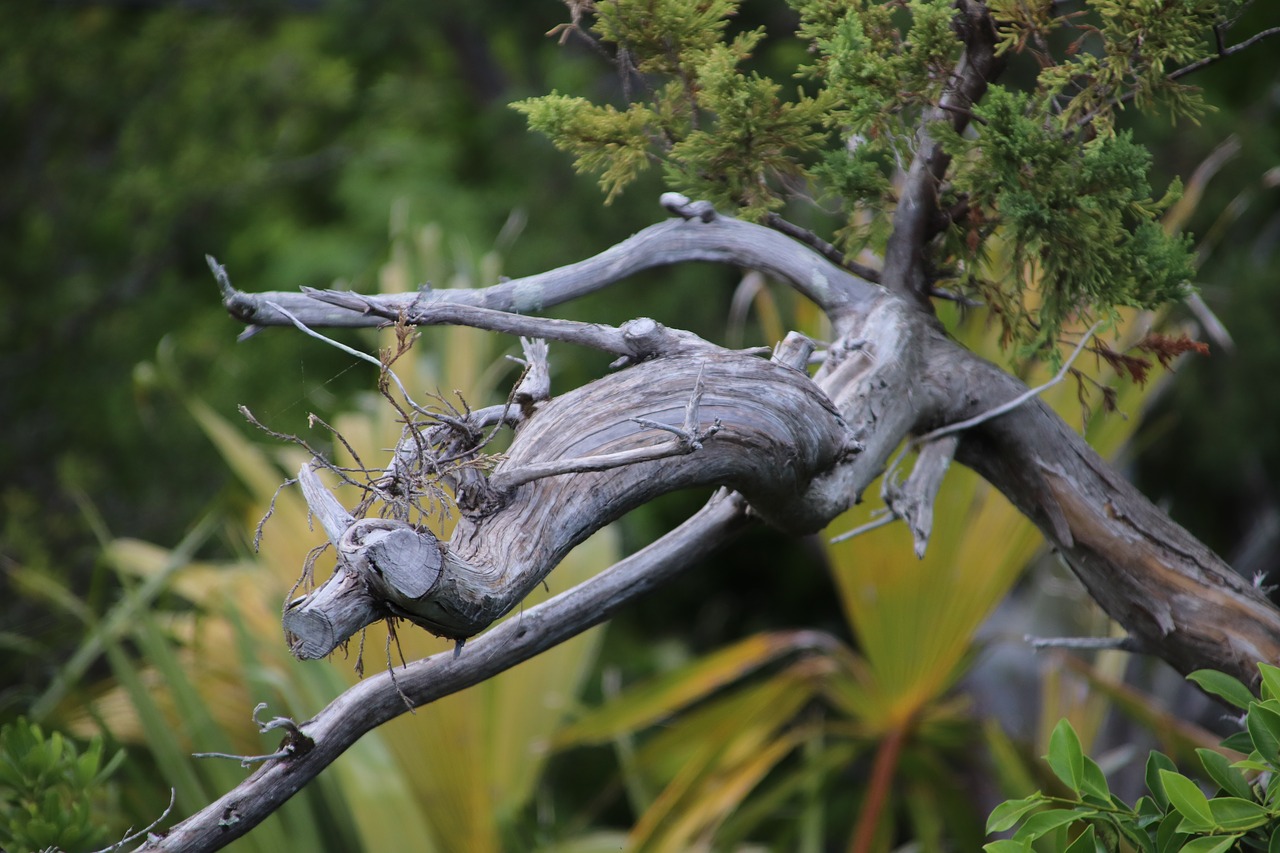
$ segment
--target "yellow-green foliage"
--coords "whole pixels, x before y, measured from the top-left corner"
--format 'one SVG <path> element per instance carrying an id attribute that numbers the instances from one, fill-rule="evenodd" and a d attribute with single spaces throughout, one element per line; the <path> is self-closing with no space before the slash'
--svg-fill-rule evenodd
<path id="1" fill-rule="evenodd" d="M 733 31 L 737 4 L 621 1 L 599 4 L 590 34 L 613 48 L 631 101 L 617 108 L 558 93 L 517 103 L 533 128 L 573 155 L 578 169 L 598 175 L 611 200 L 650 163 L 662 163 L 670 189 L 712 201 L 725 212 L 755 220 L 807 195 L 835 205 L 838 224 L 829 238 L 846 252 L 883 249 L 894 213 L 893 182 L 929 135 L 944 137 L 952 161 L 944 181 L 943 206 L 960 213 L 931 249 L 930 264 L 952 288 L 973 293 L 993 308 L 1019 358 L 1054 351 L 1062 324 L 1080 316 L 1108 318 L 1122 305 L 1152 309 L 1185 295 L 1192 267 L 1189 241 L 1161 230 L 1157 218 L 1179 192 L 1152 193 L 1148 155 L 1128 137 L 1115 134 L 1115 114 L 1127 104 L 1193 119 L 1201 107 L 1194 91 L 1169 76 L 1177 67 L 1212 53 L 1212 25 L 1230 10 L 1231 0 L 1192 0 L 1172 5 L 1151 0 L 1091 0 L 1079 14 L 1049 4 L 1004 0 L 992 4 L 1000 56 L 1034 53 L 1039 74 L 1009 90 L 996 86 L 974 108 L 964 137 L 951 132 L 953 113 L 936 111 L 962 54 L 964 25 L 950 1 L 790 0 L 799 20 L 795 33 L 771 33 L 773 39 L 799 38 L 812 58 L 795 69 L 774 69 L 806 81 L 793 92 L 766 74 L 758 51 L 767 44 L 763 30 Z M 1000 267 L 987 263 L 994 240 L 1013 247 Z"/>
<path id="2" fill-rule="evenodd" d="M 115 738 L 149 748 L 163 772 L 157 788 L 176 787 L 181 812 L 195 811 L 235 785 L 245 774 L 234 761 L 190 759 L 193 750 L 261 754 L 276 747 L 258 734 L 248 715 L 259 700 L 271 703 L 267 714 L 307 719 L 357 679 L 353 666 L 358 644 L 326 661 L 300 662 L 288 655 L 279 616 L 311 548 L 323 542 L 297 489 L 275 490 L 307 458 L 301 449 L 262 439 L 191 398 L 189 408 L 252 498 L 245 515 L 228 533 L 245 543 L 275 495 L 259 552 L 229 563 L 206 563 L 191 559 L 192 546 L 170 550 L 134 540 L 111 540 L 105 554 L 131 588 L 166 591 L 183 605 L 153 614 L 139 607 L 104 634 L 115 677 L 87 707 L 65 705 L 52 711 L 79 731 L 109 730 Z M 248 836 L 245 849 L 343 849 L 427 851 L 499 851 L 533 795 L 551 737 L 574 702 L 581 679 L 593 659 L 603 630 L 596 628 L 490 680 L 401 717 L 363 737 L 313 786 Z M 492 368 L 513 343 L 476 329 L 432 329 L 394 369 L 411 393 L 458 389 L 471 403 L 486 404 L 505 397 Z M 478 268 L 480 281 L 448 269 L 438 228 L 425 228 L 397 240 L 380 279 L 385 292 L 409 291 L 423 270 L 455 287 L 496 282 L 500 265 L 497 256 L 458 260 L 457 269 Z M 368 465 L 381 464 L 402 430 L 391 408 L 371 393 L 366 407 L 337 416 L 333 424 Z M 372 625 L 362 646 L 366 670 L 451 650 L 452 645 L 404 624 L 389 652 L 386 629 Z M 608 527 L 574 550 L 548 579 L 549 589 L 562 592 L 617 560 L 620 543 Z M 146 665 L 141 666 L 122 651 L 120 639 L 139 643 Z M 314 828 L 319 824 L 340 826 L 345 834 L 323 839 Z M 315 567 L 321 580 L 332 568 L 332 552 Z M 540 587 L 525 602 L 532 605 L 552 594 Z M 339 498 L 352 506 L 361 496 L 338 489 Z M 322 822 L 306 811 L 321 807 L 328 813 Z M 199 528 L 201 540 L 213 529 L 207 523 Z"/>

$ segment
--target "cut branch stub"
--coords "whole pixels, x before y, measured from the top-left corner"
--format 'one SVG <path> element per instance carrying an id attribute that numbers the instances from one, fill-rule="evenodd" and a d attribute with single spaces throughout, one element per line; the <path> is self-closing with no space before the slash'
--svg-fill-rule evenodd
<path id="1" fill-rule="evenodd" d="M 418 530 L 403 522 L 389 519 L 367 518 L 355 522 L 348 528 L 339 547 L 341 558 L 351 569 L 364 578 L 371 592 L 391 605 L 393 610 L 399 608 L 412 609 L 414 603 L 429 593 L 439 579 L 442 561 L 440 543 L 432 533 Z"/>
<path id="2" fill-rule="evenodd" d="M 390 615 L 390 611 L 368 592 L 363 579 L 340 564 L 332 577 L 314 592 L 294 600 L 287 605 L 283 618 L 285 637 L 292 654 L 301 660 L 313 660 L 325 657 L 355 633 L 373 622 Z"/>
<path id="3" fill-rule="evenodd" d="M 328 655 L 353 634 L 376 620 L 392 615 L 414 619 L 414 610 L 420 600 L 429 594 L 440 578 L 443 557 L 440 543 L 431 533 L 418 530 L 405 523 L 387 519 L 368 518 L 354 521 L 343 532 L 338 547 L 338 566 L 331 579 L 313 593 L 291 602 L 284 615 L 283 623 L 287 641 L 293 654 L 301 659 L 316 659 Z M 312 474 L 314 485 L 330 502 L 337 503 Z"/>

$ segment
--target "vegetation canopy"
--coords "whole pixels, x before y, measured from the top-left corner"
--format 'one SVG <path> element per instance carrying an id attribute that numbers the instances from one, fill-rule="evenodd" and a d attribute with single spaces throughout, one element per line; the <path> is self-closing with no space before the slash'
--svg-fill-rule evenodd
<path id="1" fill-rule="evenodd" d="M 990 4 L 990 19 L 950 0 L 910 0 L 890 3 L 793 0 L 797 29 L 771 38 L 801 40 L 805 61 L 789 72 L 799 83 L 780 83 L 752 67 L 766 34 L 763 28 L 735 32 L 736 2 L 618 0 L 594 4 L 590 17 L 578 3 L 569 32 L 611 53 L 630 99 L 622 108 L 558 93 L 517 103 L 531 125 L 576 158 L 578 170 L 597 174 L 609 202 L 651 164 L 661 164 L 671 188 L 753 221 L 767 221 L 770 213 L 804 202 L 839 221 L 832 241 L 845 256 L 884 253 L 897 203 L 893 177 L 935 136 L 943 145 L 931 165 L 939 174 L 929 274 L 934 285 L 988 304 L 1022 357 L 1053 352 L 1064 324 L 1112 320 L 1117 307 L 1154 308 L 1187 295 L 1193 270 L 1190 238 L 1165 232 L 1158 218 L 1181 194 L 1177 179 L 1153 198 L 1149 154 L 1116 124 L 1126 105 L 1192 120 L 1206 108 L 1197 92 L 1169 73 L 1214 53 L 1213 28 L 1236 11 L 1237 3 L 1112 0 L 1075 4 L 1005 0 Z M 1021 83 L 993 84 L 978 105 L 950 103 L 947 93 L 972 27 L 995 26 L 995 54 Z"/>

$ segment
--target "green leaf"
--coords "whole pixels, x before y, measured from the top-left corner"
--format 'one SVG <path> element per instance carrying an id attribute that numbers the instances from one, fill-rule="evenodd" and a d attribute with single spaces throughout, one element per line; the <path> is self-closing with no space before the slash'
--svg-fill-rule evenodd
<path id="1" fill-rule="evenodd" d="M 1273 828 L 1267 848 L 1267 853 L 1280 853 L 1280 823 L 1276 823 L 1278 824 Z"/>
<path id="2" fill-rule="evenodd" d="M 1255 749 L 1259 752 L 1263 760 L 1273 765 L 1280 763 L 1280 711 L 1275 710 L 1276 699 L 1261 703 L 1255 703 L 1250 707 L 1246 722 L 1246 726 Z"/>
<path id="3" fill-rule="evenodd" d="M 1258 666 L 1261 677 L 1261 690 L 1263 698 L 1280 700 L 1280 668 L 1259 661 Z"/>
<path id="4" fill-rule="evenodd" d="M 1208 836 L 1195 839 L 1180 848 L 1179 853 L 1224 853 L 1232 848 L 1236 840 L 1240 839 L 1240 835 L 1231 835 L 1227 836 Z"/>
<path id="5" fill-rule="evenodd" d="M 987 820 L 986 829 L 987 833 L 1003 832 L 1011 828 L 1022 816 L 1046 803 L 1048 799 L 1041 793 L 1037 793 L 1028 797 L 1003 802 L 994 809 Z"/>
<path id="6" fill-rule="evenodd" d="M 1252 751 L 1253 747 L 1252 741 L 1247 731 L 1242 730 L 1234 733 L 1222 740 L 1220 744 L 1223 748 L 1246 754 L 1246 755 Z"/>
<path id="7" fill-rule="evenodd" d="M 1250 704 L 1255 701 L 1255 697 L 1242 682 L 1224 673 L 1213 670 L 1197 670 L 1186 677 L 1209 693 L 1218 696 L 1241 710 L 1248 709 Z"/>
<path id="8" fill-rule="evenodd" d="M 1014 835 L 1014 840 L 1023 840 L 1032 841 L 1046 834 L 1066 825 L 1095 816 L 1097 812 L 1091 809 L 1050 809 L 1032 815 Z"/>
<path id="9" fill-rule="evenodd" d="M 1224 791 L 1229 795 L 1246 799 L 1252 799 L 1252 789 L 1242 773 L 1231 765 L 1230 761 L 1220 753 L 1212 749 L 1198 748 L 1196 752 L 1209 777 Z"/>
<path id="10" fill-rule="evenodd" d="M 1090 825 L 1066 849 L 1063 853 L 1095 853 L 1096 845 L 1096 834 L 1094 826 Z"/>
<path id="11" fill-rule="evenodd" d="M 1159 770 L 1159 776 L 1171 804 L 1187 821 L 1196 826 L 1210 828 L 1214 826 L 1214 817 L 1208 803 L 1208 799 L 1193 781 L 1175 771 Z"/>
<path id="12" fill-rule="evenodd" d="M 1179 830 L 1182 820 L 1177 812 L 1171 812 L 1161 823 L 1157 831 L 1156 840 L 1157 853 L 1174 853 L 1181 848 L 1182 840 L 1186 835 Z"/>
<path id="13" fill-rule="evenodd" d="M 1019 841 L 1004 839 L 985 844 L 983 848 L 984 853 L 1032 853 L 1033 849 L 1029 841 Z"/>
<path id="14" fill-rule="evenodd" d="M 1110 789 L 1104 774 L 1098 764 L 1091 757 L 1083 756 L 1083 772 L 1082 787 L 1084 791 L 1109 803 L 1111 798 Z"/>
<path id="15" fill-rule="evenodd" d="M 1055 775 L 1073 791 L 1079 793 L 1083 782 L 1084 772 L 1084 755 L 1078 736 L 1068 720 L 1064 718 L 1055 727 L 1050 738 L 1047 759 Z"/>
<path id="16" fill-rule="evenodd" d="M 1159 821 L 1160 817 L 1140 816 L 1136 814 L 1132 816 L 1126 815 L 1113 816 L 1113 822 L 1126 840 L 1132 845 L 1134 849 L 1143 853 L 1156 853 L 1157 849 L 1154 834 L 1148 830 L 1154 824 Z M 1145 801 L 1149 808 L 1155 806 L 1149 798 L 1142 797 L 1139 802 Z"/>
<path id="17" fill-rule="evenodd" d="M 1212 798 L 1208 803 L 1216 827 L 1230 831 L 1245 831 L 1265 824 L 1272 818 L 1268 810 L 1252 800 L 1233 797 Z"/>
<path id="18" fill-rule="evenodd" d="M 1145 780 L 1154 800 L 1162 811 L 1167 811 L 1170 805 L 1168 797 L 1159 774 L 1162 770 L 1176 771 L 1176 765 L 1166 756 L 1162 753 L 1152 751 L 1149 755 L 1145 771 Z"/>

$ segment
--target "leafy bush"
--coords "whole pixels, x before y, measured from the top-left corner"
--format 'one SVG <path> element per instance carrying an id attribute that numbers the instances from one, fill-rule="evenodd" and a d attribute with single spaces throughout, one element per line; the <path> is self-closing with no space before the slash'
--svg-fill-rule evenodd
<path id="1" fill-rule="evenodd" d="M 103 743 L 100 737 L 93 738 L 84 752 L 80 753 L 72 742 L 57 732 L 45 735 L 40 727 L 20 717 L 16 722 L 0 727 L 0 849 L 35 850 L 48 848 L 86 849 L 104 841 L 106 830 L 99 814 L 95 820 L 93 801 L 101 792 L 101 784 L 116 770 L 125 754 L 119 751 L 103 765 Z"/>
<path id="2" fill-rule="evenodd" d="M 1051 738 L 1047 760 L 1055 776 L 1073 793 L 1069 798 L 1038 793 L 1000 804 L 988 818 L 987 832 L 1003 832 L 1018 827 L 1011 838 L 991 842 L 983 848 L 990 853 L 1029 853 L 1033 850 L 1070 853 L 1132 849 L 1146 853 L 1221 853 L 1231 850 L 1280 851 L 1280 668 L 1259 663 L 1262 700 L 1258 701 L 1242 683 L 1222 673 L 1202 669 L 1188 678 L 1244 712 L 1244 729 L 1223 741 L 1220 750 L 1197 749 L 1205 779 L 1212 783 L 1213 797 L 1206 796 L 1199 784 L 1179 771 L 1169 757 L 1154 750 L 1148 758 L 1145 777 L 1148 792 L 1131 807 L 1113 795 L 1098 764 L 1083 753 L 1078 736 L 1068 721 L 1059 722 Z M 1243 759 L 1232 761 L 1234 754 L 1245 754 Z"/>

